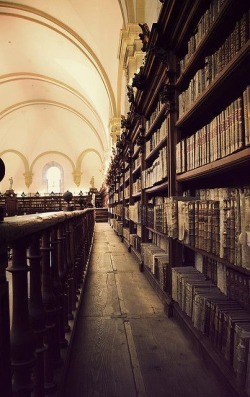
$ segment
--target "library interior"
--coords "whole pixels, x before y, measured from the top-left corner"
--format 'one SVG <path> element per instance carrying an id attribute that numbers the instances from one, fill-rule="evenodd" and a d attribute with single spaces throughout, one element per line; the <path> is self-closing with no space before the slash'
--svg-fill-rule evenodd
<path id="1" fill-rule="evenodd" d="M 0 143 L 0 397 L 137 397 L 250 397 L 250 2 L 230 0 L 0 0 Z"/>

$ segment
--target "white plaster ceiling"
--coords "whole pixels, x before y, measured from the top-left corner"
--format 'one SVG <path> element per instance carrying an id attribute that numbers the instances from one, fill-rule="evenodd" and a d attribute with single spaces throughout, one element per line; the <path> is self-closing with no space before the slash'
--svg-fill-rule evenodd
<path id="1" fill-rule="evenodd" d="M 0 1 L 0 150 L 0 154 L 12 149 L 22 153 L 30 164 L 43 152 L 54 150 L 62 151 L 74 160 L 86 150 L 95 150 L 103 161 L 111 149 L 111 138 L 108 130 L 110 118 L 119 116 L 120 111 L 117 107 L 118 60 L 117 55 L 120 31 L 123 26 L 125 3 L 118 0 L 21 0 L 20 2 L 10 1 Z"/>

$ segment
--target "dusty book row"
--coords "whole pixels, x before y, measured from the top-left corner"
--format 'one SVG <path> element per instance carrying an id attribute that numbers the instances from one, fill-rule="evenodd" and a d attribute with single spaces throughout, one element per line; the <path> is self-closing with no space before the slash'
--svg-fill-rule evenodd
<path id="1" fill-rule="evenodd" d="M 190 136 L 185 138 L 176 144 L 176 173 L 182 173 L 207 164 L 211 162 L 227 156 L 241 149 L 250 144 L 250 109 L 250 85 L 246 89 L 243 93 L 243 95 L 235 100 L 218 115 L 212 119 L 210 123 L 205 125 L 199 130 Z"/>
<path id="2" fill-rule="evenodd" d="M 240 20 L 236 22 L 233 30 L 220 47 L 212 54 L 204 57 L 204 66 L 198 70 L 194 76 L 189 82 L 188 88 L 179 95 L 179 118 L 188 111 L 193 104 L 213 82 L 217 77 L 227 66 L 230 61 L 234 59 L 241 48 L 243 48 L 249 39 L 249 11 L 243 14 Z M 180 62 L 181 66 L 182 62 Z"/>
<path id="3" fill-rule="evenodd" d="M 221 0 L 213 0 L 209 6 L 201 17 L 195 29 L 194 34 L 190 38 L 188 42 L 187 52 L 184 58 L 180 62 L 180 73 L 184 72 L 192 56 L 203 39 L 209 31 L 213 25 L 215 21 L 225 6 L 227 6 L 227 1 Z M 232 39 L 235 41 L 235 47 L 239 49 L 240 48 L 238 42 L 240 40 L 240 36 L 242 36 L 242 41 L 244 37 L 244 26 L 248 23 L 244 21 L 238 21 L 237 26 L 235 29 L 237 33 L 235 38 Z"/>
<path id="4" fill-rule="evenodd" d="M 192 266 L 184 267 L 172 268 L 172 298 L 178 303 L 181 308 L 190 318 L 195 328 L 196 328 L 209 339 L 211 343 L 231 366 L 241 387 L 245 389 L 248 394 L 250 390 L 250 363 L 249 359 L 250 351 L 249 347 L 250 337 L 250 314 L 237 302 L 229 298 L 225 295 L 209 280 L 201 273 Z"/>

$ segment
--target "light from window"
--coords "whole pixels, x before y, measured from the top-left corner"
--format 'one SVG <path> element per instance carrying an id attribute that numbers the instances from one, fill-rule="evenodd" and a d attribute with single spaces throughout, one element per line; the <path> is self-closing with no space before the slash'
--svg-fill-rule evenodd
<path id="1" fill-rule="evenodd" d="M 58 167 L 54 166 L 53 166 L 49 168 L 47 172 L 47 179 L 48 193 L 51 193 L 52 191 L 55 193 L 60 193 L 61 191 L 61 173 Z"/>

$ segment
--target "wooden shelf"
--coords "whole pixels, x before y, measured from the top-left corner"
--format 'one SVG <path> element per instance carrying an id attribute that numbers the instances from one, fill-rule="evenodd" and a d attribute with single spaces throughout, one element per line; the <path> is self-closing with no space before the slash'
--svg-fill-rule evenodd
<path id="1" fill-rule="evenodd" d="M 132 197 L 135 198 L 140 198 L 141 196 L 141 191 L 133 194 L 132 193 Z"/>
<path id="2" fill-rule="evenodd" d="M 243 274 L 249 275 L 250 278 L 249 269 L 241 267 L 242 266 L 237 266 L 233 264 L 232 264 L 225 259 L 203 250 L 197 248 L 193 246 L 186 244 L 179 240 L 178 241 L 179 243 L 195 252 L 199 253 L 202 255 L 212 259 L 218 262 L 223 264 L 227 267 L 232 269 Z"/>
<path id="3" fill-rule="evenodd" d="M 167 135 L 150 153 L 146 158 L 145 160 L 148 162 L 153 161 L 158 155 L 160 150 L 165 146 L 166 146 L 168 139 Z"/>
<path id="4" fill-rule="evenodd" d="M 191 56 L 185 69 L 176 83 L 176 87 L 178 90 L 185 86 L 187 81 L 192 77 L 197 69 L 197 65 L 199 64 L 201 58 L 205 56 L 208 48 L 211 53 L 211 46 L 215 52 L 216 49 L 215 46 L 218 47 L 220 43 L 220 40 L 222 40 L 227 32 L 226 27 L 224 22 L 226 17 L 229 16 L 228 23 L 230 20 L 232 9 L 234 10 L 234 0 L 229 0 L 225 2 L 215 20 L 209 30 L 204 36 L 196 48 L 195 53 Z M 223 33 L 222 35 L 221 28 L 221 23 L 223 23 Z M 238 11 L 239 8 L 237 4 Z"/>
<path id="5" fill-rule="evenodd" d="M 165 238 L 169 238 L 168 237 L 165 233 L 161 232 L 158 231 L 154 229 L 147 226 L 146 225 L 146 229 L 153 233 L 154 233 Z"/>
<path id="6" fill-rule="evenodd" d="M 218 173 L 222 173 L 226 171 L 230 171 L 231 169 L 245 165 L 250 165 L 250 146 L 240 151 L 234 153 L 216 161 L 178 175 L 176 176 L 176 180 L 179 182 L 189 181 L 188 180 L 200 178 L 204 178 L 204 176 L 213 174 Z"/>
<path id="7" fill-rule="evenodd" d="M 147 188 L 144 189 L 145 193 L 149 194 L 154 193 L 160 192 L 168 188 L 168 181 L 163 181 L 165 182 L 161 182 L 161 183 L 151 187 Z"/>
<path id="8" fill-rule="evenodd" d="M 132 175 L 134 175 L 140 172 L 141 170 L 141 165 L 139 165 L 132 171 Z"/>
<path id="9" fill-rule="evenodd" d="M 166 104 L 164 104 L 153 122 L 149 128 L 148 131 L 146 131 L 145 137 L 146 139 L 150 137 L 155 131 L 158 127 L 158 126 L 162 124 L 162 123 L 166 117 L 168 113 L 168 110 Z"/>
<path id="10" fill-rule="evenodd" d="M 177 120 L 176 127 L 180 128 L 184 128 L 188 125 L 190 131 L 190 126 L 193 125 L 198 129 L 218 114 L 235 99 L 240 95 L 246 85 L 250 83 L 249 67 L 250 55 L 250 41 L 249 39 L 237 54 L 227 65 L 204 92 L 191 106 L 189 110 Z M 242 75 L 247 76 L 243 82 Z M 203 112 L 205 108 L 207 112 Z"/>
<path id="11" fill-rule="evenodd" d="M 182 311 L 178 304 L 174 302 L 174 316 L 181 324 L 186 330 L 189 334 L 193 341 L 197 344 L 197 348 L 201 351 L 218 372 L 220 375 L 221 382 L 224 377 L 224 381 L 233 389 L 237 396 L 242 397 L 248 397 L 246 393 L 239 386 L 235 376 L 232 372 L 232 369 L 222 356 L 212 347 L 210 341 L 202 333 L 195 329 L 190 318 Z"/>

